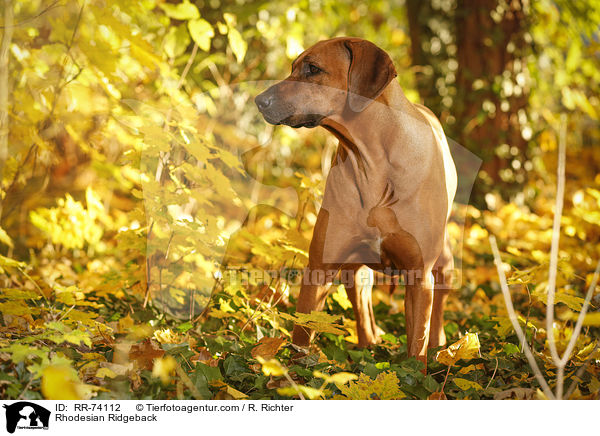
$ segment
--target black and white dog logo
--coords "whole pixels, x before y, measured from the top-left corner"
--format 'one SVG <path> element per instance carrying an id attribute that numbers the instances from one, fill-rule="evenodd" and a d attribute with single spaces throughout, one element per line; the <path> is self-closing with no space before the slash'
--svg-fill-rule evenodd
<path id="1" fill-rule="evenodd" d="M 22 401 L 23 402 L 17 402 L 10 405 L 2 405 L 6 410 L 6 428 L 9 433 L 14 433 L 15 429 L 48 429 L 49 421 L 51 412 L 43 407 L 34 403 Z"/>

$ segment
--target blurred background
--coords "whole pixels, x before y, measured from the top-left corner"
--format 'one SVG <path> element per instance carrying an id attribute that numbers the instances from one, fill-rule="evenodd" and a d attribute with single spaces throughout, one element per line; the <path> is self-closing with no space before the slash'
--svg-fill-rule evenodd
<path id="1" fill-rule="evenodd" d="M 111 347 L 101 336 L 123 333 L 131 326 L 124 319 L 161 325 L 169 319 L 204 320 L 204 331 L 234 330 L 243 340 L 248 332 L 269 335 L 286 330 L 274 307 L 292 310 L 298 270 L 307 263 L 307 249 L 336 140 L 323 131 L 268 126 L 253 107 L 254 95 L 289 74 L 291 61 L 314 43 L 341 35 L 367 38 L 390 54 L 408 99 L 425 104 L 439 117 L 448 136 L 483 161 L 469 200 L 456 205 L 451 235 L 457 246 L 463 241 L 463 284 L 450 306 L 449 338 L 478 323 L 477 316 L 504 316 L 487 237 L 496 234 L 521 290 L 515 298 L 529 317 L 543 308 L 556 186 L 557 145 L 562 131 L 567 145 L 567 183 L 561 240 L 559 290 L 563 297 L 561 326 L 567 328 L 600 253 L 600 211 L 599 44 L 600 4 L 592 0 L 406 0 L 378 1 L 316 0 L 308 1 L 182 0 L 1 0 L 0 57 L 0 255 L 2 320 L 6 332 L 36 331 L 52 318 L 88 334 L 89 346 Z M 384 313 L 400 311 L 402 302 L 380 289 L 376 297 Z M 220 270 L 222 264 L 256 273 L 248 279 L 226 278 Z M 6 334 L 1 345 L 8 346 L 18 337 Z M 334 308 L 348 312 L 349 307 L 333 302 Z M 265 271 L 278 271 L 279 278 L 267 277 Z"/>

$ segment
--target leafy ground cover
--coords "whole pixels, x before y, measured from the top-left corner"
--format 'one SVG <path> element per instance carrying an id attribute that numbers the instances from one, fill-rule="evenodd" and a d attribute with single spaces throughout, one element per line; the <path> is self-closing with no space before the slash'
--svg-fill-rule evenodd
<path id="1" fill-rule="evenodd" d="M 349 399 L 421 399 L 442 397 L 454 399 L 542 398 L 506 313 L 484 227 L 496 230 L 498 237 L 506 241 L 503 260 L 510 265 L 513 299 L 536 358 L 550 381 L 556 372 L 549 357 L 544 326 L 547 245 L 550 222 L 526 210 L 507 203 L 492 215 L 470 208 L 471 224 L 465 228 L 463 285 L 451 295 L 445 315 L 450 348 L 430 350 L 427 375 L 422 374 L 422 363 L 407 358 L 402 291 L 390 296 L 384 289 L 376 289 L 374 311 L 380 327 L 385 331 L 380 344 L 368 349 L 357 348 L 352 309 L 341 284 L 328 296 L 325 312 L 294 316 L 293 298 L 282 293 L 282 284 L 254 286 L 237 282 L 218 282 L 210 304 L 198 319 L 175 319 L 151 303 L 144 306 L 145 295 L 135 258 L 120 262 L 110 255 L 75 263 L 67 256 L 41 259 L 37 268 L 3 257 L 1 266 L 15 287 L 2 290 L 1 392 L 4 398 L 127 398 L 278 399 L 291 397 Z M 597 357 L 598 312 L 591 311 L 567 367 L 567 379 L 573 386 L 572 398 L 596 398 L 600 384 Z M 591 276 L 580 277 L 570 263 L 561 262 L 556 327 L 559 352 L 569 339 L 573 321 L 583 301 L 580 291 Z M 319 333 L 309 355 L 297 358 L 297 350 L 289 343 L 292 320 L 310 326 Z M 597 207 L 600 193 L 590 189 L 564 219 L 575 223 L 580 232 L 597 232 L 598 223 L 576 217 L 587 207 Z M 566 227 L 562 244 L 582 252 L 581 240 Z M 94 206 L 93 194 L 89 193 L 87 207 L 81 205 L 84 216 Z M 462 235 L 457 225 L 450 227 L 457 241 Z M 66 200 L 62 207 L 75 207 Z M 59 285 L 72 280 L 77 285 Z"/>

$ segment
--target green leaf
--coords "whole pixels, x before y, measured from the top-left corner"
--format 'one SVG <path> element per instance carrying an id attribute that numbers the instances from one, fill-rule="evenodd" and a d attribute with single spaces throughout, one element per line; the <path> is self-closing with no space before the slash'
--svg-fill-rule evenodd
<path id="1" fill-rule="evenodd" d="M 186 332 L 194 327 L 193 323 L 188 321 L 182 324 L 177 327 L 177 330 L 182 333 L 186 333 Z"/>
<path id="2" fill-rule="evenodd" d="M 199 372 L 203 374 L 208 382 L 216 380 L 222 380 L 223 377 L 218 367 L 212 367 L 202 363 L 198 362 L 196 365 L 196 372 Z"/>
<path id="3" fill-rule="evenodd" d="M 48 350 L 45 346 L 44 349 L 37 349 L 24 344 L 15 343 L 10 346 L 0 349 L 0 351 L 9 353 L 13 356 L 11 357 L 12 363 L 16 364 L 22 362 L 30 356 L 34 356 L 43 359 L 47 359 L 48 354 Z"/>
<path id="4" fill-rule="evenodd" d="M 506 343 L 503 348 L 505 353 L 510 356 L 511 355 L 520 353 L 519 347 L 517 345 L 510 343 Z"/>
<path id="5" fill-rule="evenodd" d="M 439 388 L 439 383 L 430 375 L 429 375 L 424 379 L 423 383 L 423 387 L 429 391 L 430 392 L 436 392 Z"/>
<path id="6" fill-rule="evenodd" d="M 190 2 L 186 0 L 181 3 L 176 5 L 165 3 L 159 5 L 160 8 L 171 18 L 178 20 L 184 20 L 197 19 L 200 17 L 200 13 L 195 5 L 190 3 Z"/>
<path id="7" fill-rule="evenodd" d="M 210 50 L 211 40 L 214 36 L 214 31 L 210 23 L 203 19 L 197 19 L 188 21 L 188 26 L 189 32 L 192 38 L 199 48 L 207 52 Z"/>

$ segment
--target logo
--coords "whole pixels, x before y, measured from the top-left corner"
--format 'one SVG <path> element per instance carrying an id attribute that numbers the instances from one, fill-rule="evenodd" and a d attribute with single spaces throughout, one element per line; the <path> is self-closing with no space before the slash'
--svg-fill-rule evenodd
<path id="1" fill-rule="evenodd" d="M 23 402 L 17 402 L 10 405 L 2 405 L 6 410 L 6 428 L 9 433 L 14 433 L 16 428 L 23 429 L 48 429 L 49 421 L 51 412 L 43 407 L 34 403 L 22 401 Z"/>

